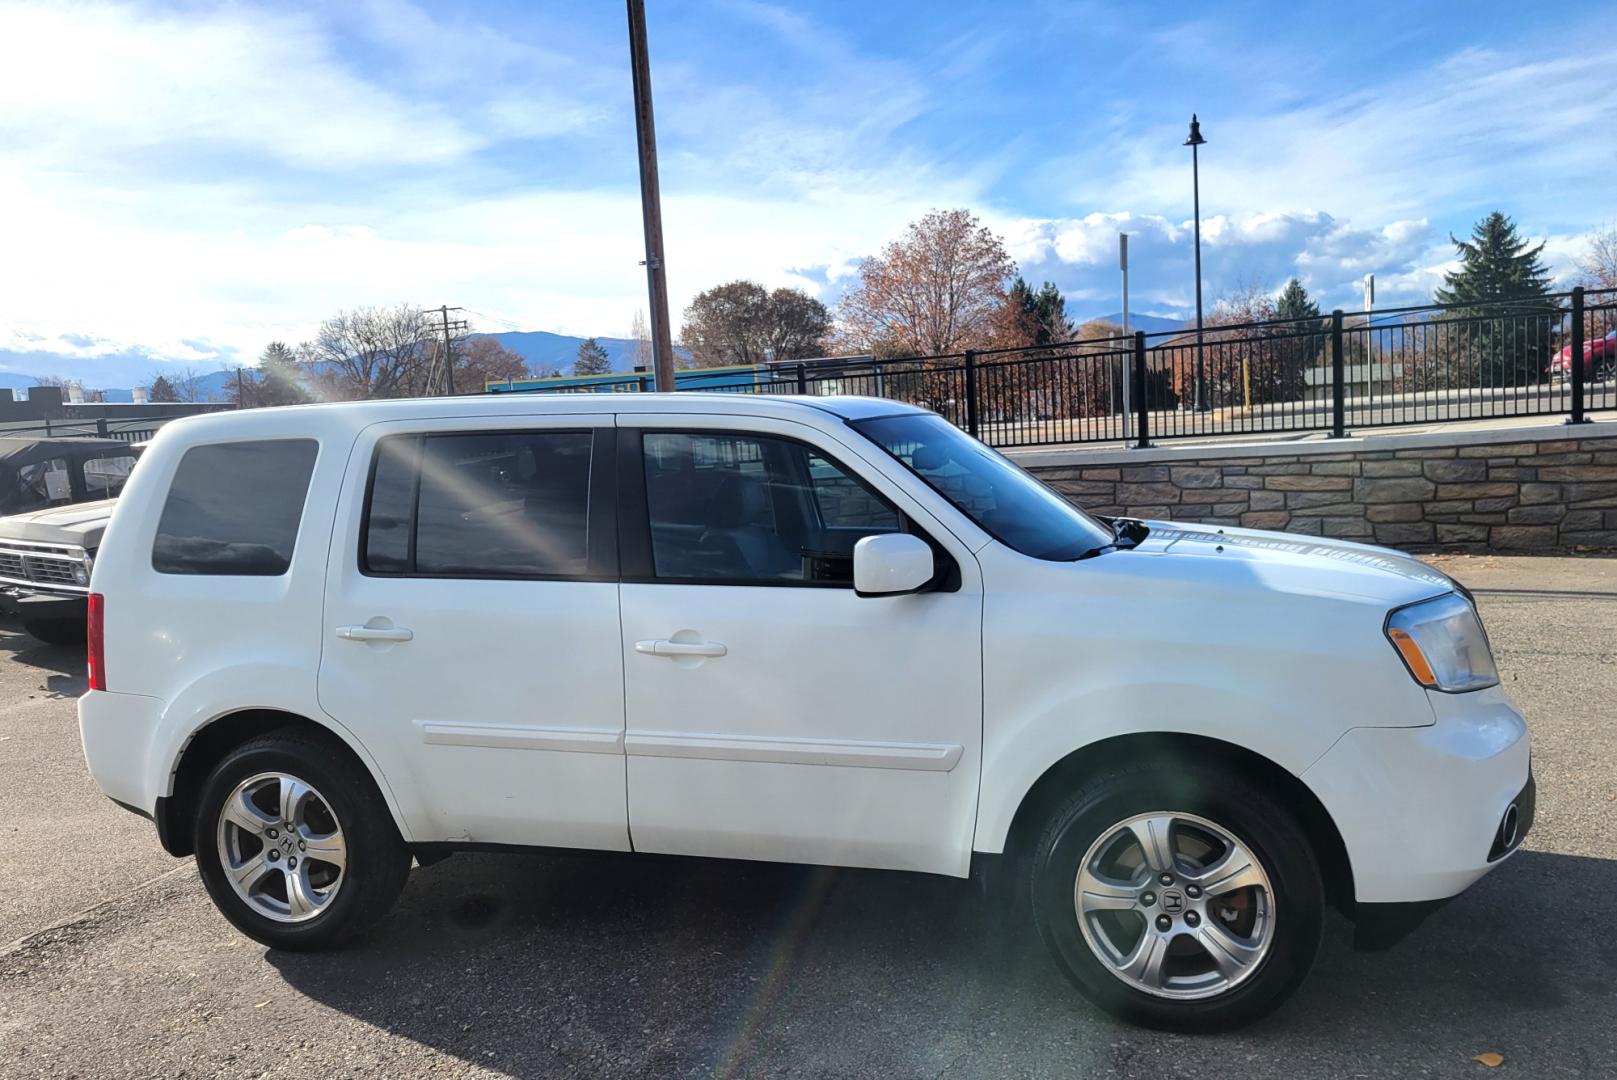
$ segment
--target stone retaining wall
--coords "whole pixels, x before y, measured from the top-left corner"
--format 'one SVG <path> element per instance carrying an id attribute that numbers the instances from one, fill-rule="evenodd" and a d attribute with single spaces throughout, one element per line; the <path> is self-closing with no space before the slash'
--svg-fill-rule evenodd
<path id="1" fill-rule="evenodd" d="M 1094 451 L 1021 451 L 1011 455 L 1077 504 L 1099 513 L 1233 525 L 1353 539 L 1405 548 L 1467 550 L 1531 550 L 1617 547 L 1617 423 L 1377 436 L 1344 440 Z"/>

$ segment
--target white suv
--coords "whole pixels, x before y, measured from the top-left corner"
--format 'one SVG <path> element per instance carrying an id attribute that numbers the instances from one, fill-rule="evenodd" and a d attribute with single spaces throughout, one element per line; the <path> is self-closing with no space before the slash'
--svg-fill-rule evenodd
<path id="1" fill-rule="evenodd" d="M 1388 549 L 1252 531 L 1092 518 L 933 413 L 879 400 L 682 394 L 417 400 L 248 411 L 180 420 L 158 434 L 119 502 L 92 574 L 90 688 L 79 704 L 84 747 L 94 778 L 111 798 L 153 819 L 169 853 L 191 854 L 224 916 L 256 940 L 287 949 L 328 945 L 379 919 L 399 893 L 412 863 L 464 848 L 546 846 L 875 867 L 968 877 L 975 863 L 1006 866 L 1058 964 L 1090 999 L 1127 1017 L 1182 1028 L 1232 1024 L 1266 1013 L 1294 990 L 1314 960 L 1327 902 L 1356 917 L 1364 944 L 1384 943 L 1516 849 L 1534 808 L 1526 724 L 1499 687 L 1487 641 L 1468 595 L 1446 576 Z"/>

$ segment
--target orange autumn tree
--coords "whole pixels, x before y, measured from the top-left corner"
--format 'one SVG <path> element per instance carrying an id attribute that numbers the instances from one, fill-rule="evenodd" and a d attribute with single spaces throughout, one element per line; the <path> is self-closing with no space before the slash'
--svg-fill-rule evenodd
<path id="1" fill-rule="evenodd" d="M 1016 268 L 1001 239 L 965 209 L 934 210 L 909 225 L 903 236 L 860 264 L 858 281 L 838 305 L 843 343 L 853 349 L 885 356 L 938 356 L 988 345 L 994 339 L 995 321 Z"/>

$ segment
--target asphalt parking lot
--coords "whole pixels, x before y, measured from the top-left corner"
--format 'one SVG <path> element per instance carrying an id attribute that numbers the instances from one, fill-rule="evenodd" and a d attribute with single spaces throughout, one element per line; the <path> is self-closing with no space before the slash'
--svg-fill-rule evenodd
<path id="1" fill-rule="evenodd" d="M 212 911 L 191 864 L 164 856 L 149 825 L 103 800 L 83 770 L 74 715 L 82 658 L 0 625 L 0 1077 L 567 1076 L 943 1076 L 1306 1077 L 1617 1077 L 1617 824 L 1617 559 L 1477 557 L 1434 559 L 1477 592 L 1506 684 L 1533 724 L 1539 815 L 1526 849 L 1389 953 L 1353 954 L 1346 923 L 1333 921 L 1316 971 L 1297 998 L 1271 1019 L 1237 1034 L 1186 1038 L 1130 1029 L 1093 1012 L 1065 983 L 1033 939 L 968 882 L 895 874 L 625 856 L 459 856 L 414 873 L 396 912 L 354 947 L 332 954 L 273 953 L 240 936 Z M 1504 1056 L 1496 1070 L 1471 1060 L 1488 1051 Z"/>

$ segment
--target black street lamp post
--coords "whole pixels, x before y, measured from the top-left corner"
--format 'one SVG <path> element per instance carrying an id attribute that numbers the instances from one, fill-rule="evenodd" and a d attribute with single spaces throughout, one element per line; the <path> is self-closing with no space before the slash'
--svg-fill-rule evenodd
<path id="1" fill-rule="evenodd" d="M 1187 139 L 1184 144 L 1192 147 L 1195 253 L 1196 297 L 1196 351 L 1195 410 L 1203 412 L 1210 410 L 1206 389 L 1203 349 L 1204 329 L 1200 243 L 1199 193 L 1199 171 L 1198 148 L 1207 141 L 1201 135 L 1197 116 L 1193 114 Z"/>

